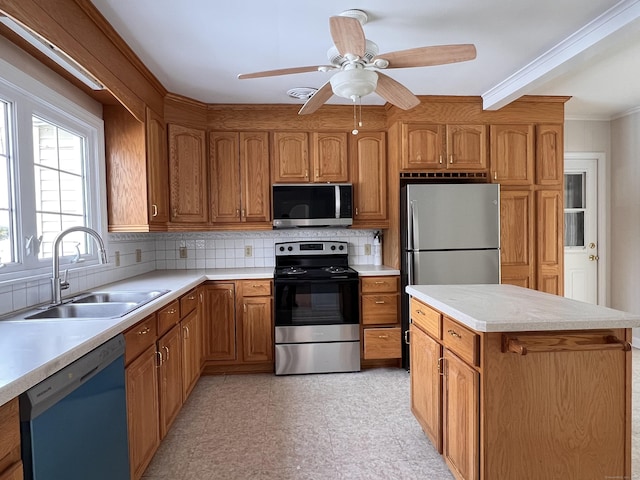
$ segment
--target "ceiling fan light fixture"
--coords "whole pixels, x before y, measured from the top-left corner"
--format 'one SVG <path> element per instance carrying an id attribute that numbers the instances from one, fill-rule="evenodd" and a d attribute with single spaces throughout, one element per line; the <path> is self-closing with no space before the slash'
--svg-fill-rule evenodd
<path id="1" fill-rule="evenodd" d="M 378 77 L 375 71 L 360 69 L 342 70 L 331 77 L 330 82 L 334 94 L 343 98 L 352 99 L 359 97 L 363 97 L 376 90 Z"/>

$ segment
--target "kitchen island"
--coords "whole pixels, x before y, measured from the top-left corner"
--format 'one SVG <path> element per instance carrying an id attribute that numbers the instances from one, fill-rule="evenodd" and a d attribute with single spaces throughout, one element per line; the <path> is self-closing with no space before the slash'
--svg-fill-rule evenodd
<path id="1" fill-rule="evenodd" d="M 631 478 L 631 328 L 640 326 L 640 316 L 510 285 L 431 285 L 406 287 L 411 298 L 411 407 L 425 433 L 443 456 L 454 475 L 460 479 L 581 479 Z"/>

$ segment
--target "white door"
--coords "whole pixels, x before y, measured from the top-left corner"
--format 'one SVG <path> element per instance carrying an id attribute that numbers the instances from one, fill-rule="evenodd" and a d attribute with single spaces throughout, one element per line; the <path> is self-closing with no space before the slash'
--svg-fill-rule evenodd
<path id="1" fill-rule="evenodd" d="M 586 158 L 582 159 L 565 159 L 564 184 L 564 236 L 565 240 L 564 253 L 564 279 L 565 284 L 564 291 L 566 297 L 595 304 L 598 304 L 598 224 L 598 201 L 597 197 L 598 183 L 597 175 L 598 169 L 598 163 L 596 158 Z"/>

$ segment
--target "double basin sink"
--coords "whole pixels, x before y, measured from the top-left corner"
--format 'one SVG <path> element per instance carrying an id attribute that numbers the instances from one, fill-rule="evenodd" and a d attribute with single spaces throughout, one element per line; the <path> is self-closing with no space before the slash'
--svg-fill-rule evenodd
<path id="1" fill-rule="evenodd" d="M 49 307 L 25 318 L 29 319 L 52 319 L 75 318 L 109 319 L 121 317 L 168 292 L 170 290 L 153 290 L 151 291 L 119 291 L 89 292 L 78 296 L 63 304 Z"/>

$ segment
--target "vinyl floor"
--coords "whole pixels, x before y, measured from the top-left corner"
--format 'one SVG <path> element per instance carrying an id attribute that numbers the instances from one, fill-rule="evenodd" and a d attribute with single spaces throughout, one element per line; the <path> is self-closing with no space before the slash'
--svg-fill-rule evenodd
<path id="1" fill-rule="evenodd" d="M 201 378 L 143 476 L 144 480 L 272 480 L 302 479 L 307 480 L 372 480 L 453 479 L 442 458 L 429 443 L 409 408 L 409 375 L 402 369 L 374 369 L 358 373 L 296 376 L 250 375 L 220 376 L 205 376 Z M 633 350 L 633 423 L 632 458 L 633 480 L 640 480 L 640 350 Z"/>

